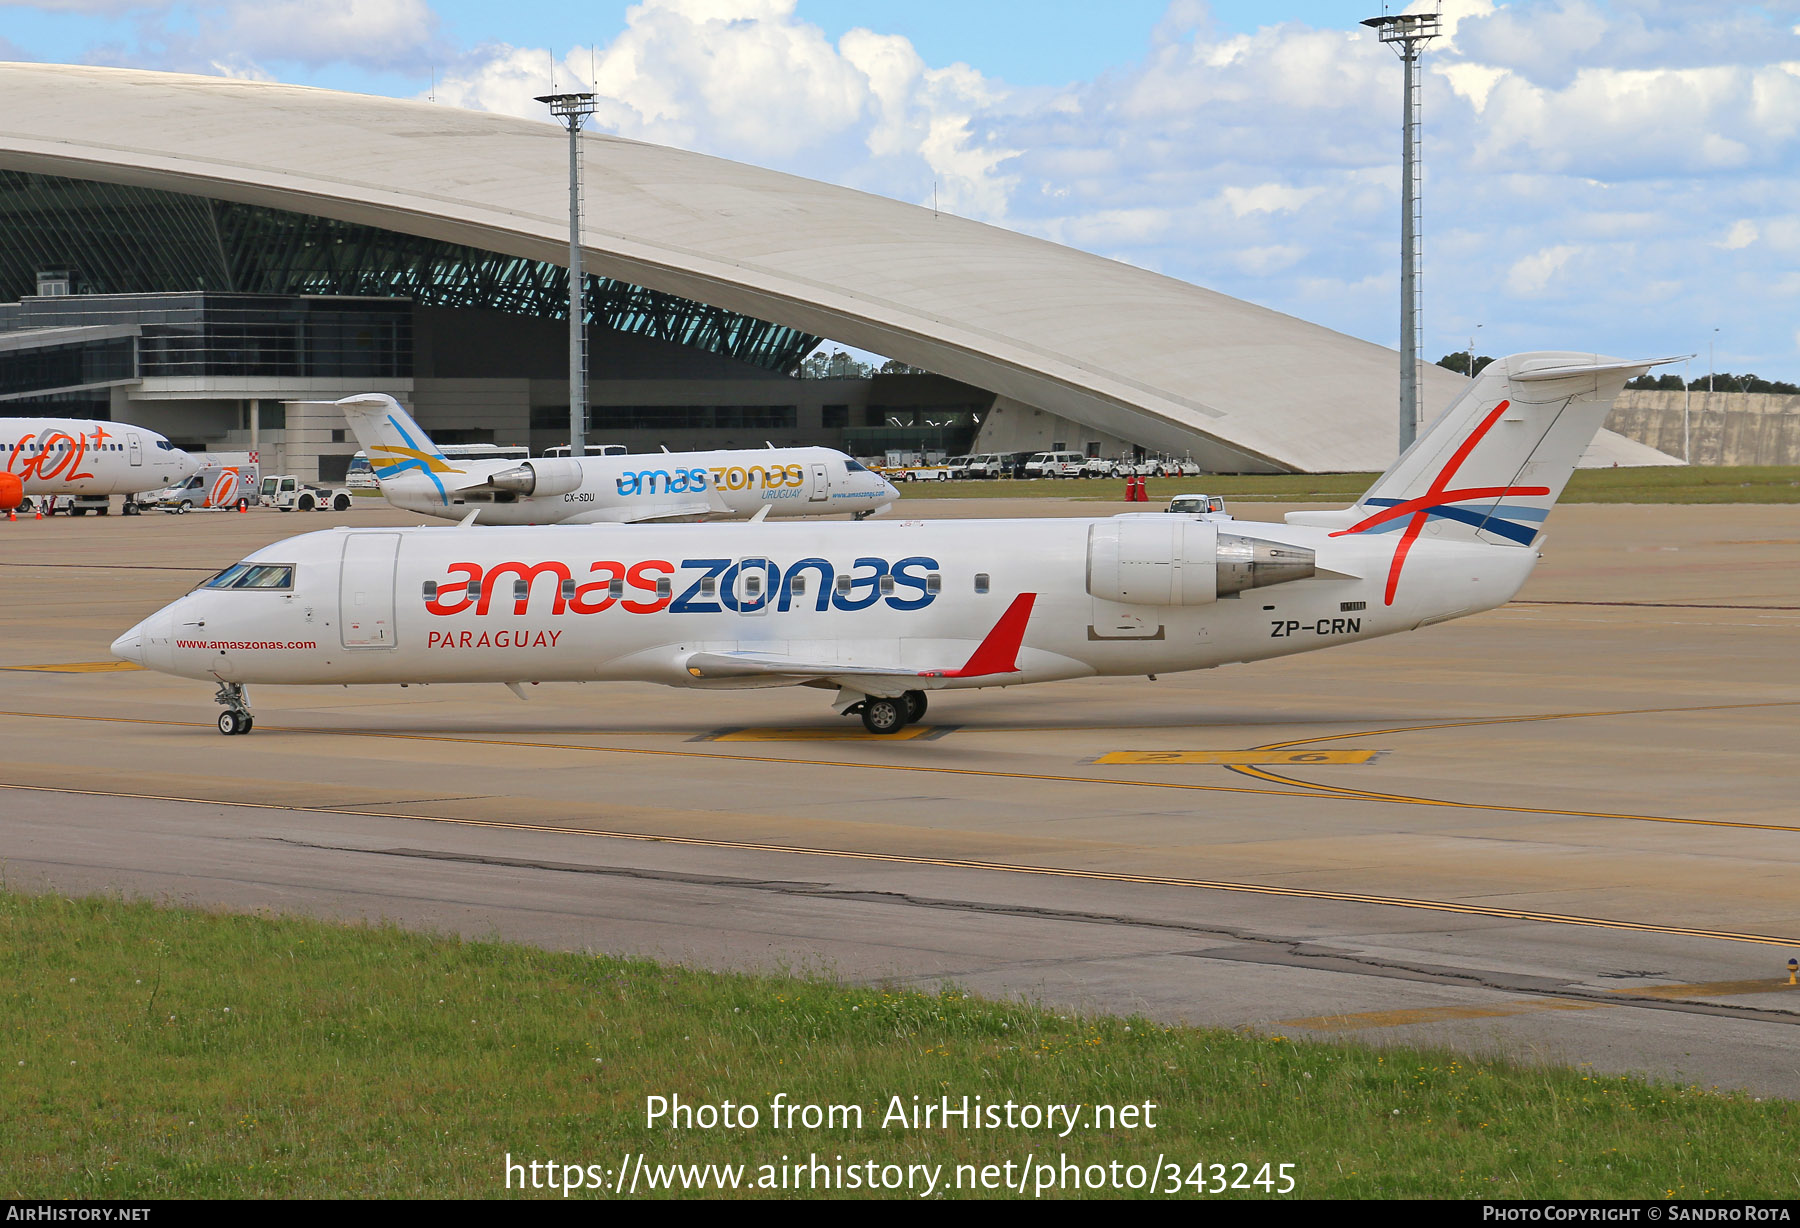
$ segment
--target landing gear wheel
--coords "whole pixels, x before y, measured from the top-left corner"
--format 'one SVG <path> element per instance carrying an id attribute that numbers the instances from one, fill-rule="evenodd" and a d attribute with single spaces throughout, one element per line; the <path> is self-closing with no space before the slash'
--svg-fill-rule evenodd
<path id="1" fill-rule="evenodd" d="M 217 725 L 221 734 L 228 736 L 249 733 L 254 726 L 254 721 L 249 711 L 245 689 L 242 683 L 221 683 L 215 697 L 215 702 L 225 706 L 226 710 L 219 715 Z"/>
<path id="2" fill-rule="evenodd" d="M 911 690 L 906 692 L 903 698 L 906 705 L 907 719 L 908 724 L 916 723 L 925 715 L 928 705 L 926 693 L 921 690 Z"/>
<path id="3" fill-rule="evenodd" d="M 862 704 L 861 719 L 867 731 L 873 734 L 884 735 L 895 734 L 907 725 L 905 701 L 883 698 L 870 698 Z"/>

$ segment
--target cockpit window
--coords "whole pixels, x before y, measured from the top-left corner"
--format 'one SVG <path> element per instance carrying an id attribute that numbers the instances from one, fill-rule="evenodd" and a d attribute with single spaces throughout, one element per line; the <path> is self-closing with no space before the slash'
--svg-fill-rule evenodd
<path id="1" fill-rule="evenodd" d="M 846 471 L 851 473 L 858 472 L 867 472 L 867 468 L 855 460 L 846 458 Z"/>
<path id="2" fill-rule="evenodd" d="M 200 587 L 210 589 L 237 589 L 292 590 L 293 565 L 242 562 L 226 569 Z"/>
<path id="3" fill-rule="evenodd" d="M 156 442 L 157 449 L 165 451 L 174 451 L 173 445 L 165 439 L 159 439 Z"/>

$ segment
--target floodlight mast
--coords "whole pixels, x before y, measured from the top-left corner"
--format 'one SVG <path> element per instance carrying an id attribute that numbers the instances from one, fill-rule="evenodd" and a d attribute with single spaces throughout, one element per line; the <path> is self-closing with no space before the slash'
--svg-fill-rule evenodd
<path id="1" fill-rule="evenodd" d="M 1392 46 L 1404 65 L 1401 273 L 1401 328 L 1399 450 L 1403 454 L 1416 438 L 1419 421 L 1418 352 L 1422 298 L 1419 275 L 1421 243 L 1421 167 L 1419 155 L 1419 126 L 1420 104 L 1418 61 L 1423 45 L 1440 33 L 1440 16 L 1436 12 L 1417 14 L 1392 14 L 1363 20 L 1361 24 L 1377 29 L 1382 43 Z"/>
<path id="2" fill-rule="evenodd" d="M 587 377 L 584 279 L 580 227 L 581 185 L 580 131 L 585 119 L 596 110 L 593 93 L 564 93 L 538 96 L 536 100 L 547 104 L 554 116 L 566 125 L 569 135 L 569 170 L 570 192 L 569 215 L 570 247 L 569 272 L 569 396 L 570 459 L 578 459 L 586 455 L 587 415 Z"/>

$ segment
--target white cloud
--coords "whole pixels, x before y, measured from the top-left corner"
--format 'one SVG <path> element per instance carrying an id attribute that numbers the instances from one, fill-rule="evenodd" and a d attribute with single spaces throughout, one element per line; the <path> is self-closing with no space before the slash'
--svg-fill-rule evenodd
<path id="1" fill-rule="evenodd" d="M 336 63 L 419 70 L 447 54 L 439 42 L 438 19 L 427 0 L 15 0 L 15 6 L 127 19 L 131 37 L 91 48 L 89 58 L 97 62 L 273 79 L 269 64 L 299 64 L 314 68 Z"/>
<path id="2" fill-rule="evenodd" d="M 205 37 L 236 47 L 252 58 L 295 60 L 316 65 L 340 58 L 372 63 L 410 63 L 433 39 L 437 18 L 425 0 L 252 0 L 224 5 L 224 27 L 208 23 Z"/>
<path id="3" fill-rule="evenodd" d="M 834 45 L 818 27 L 794 17 L 794 0 L 646 0 L 628 10 L 626 27 L 610 43 L 592 48 L 592 88 L 598 96 L 595 125 L 621 135 L 797 170 L 922 202 L 936 198 L 945 210 L 992 220 L 1004 218 L 1014 183 L 1003 167 L 1014 151 L 989 139 L 981 118 L 1007 104 L 1009 92 L 966 65 L 931 68 L 904 37 L 853 28 Z M 442 101 L 523 115 L 537 114 L 523 83 L 534 65 L 550 62 L 543 52 L 500 45 L 482 49 L 446 77 L 437 94 Z M 586 48 L 572 52 L 559 71 L 585 83 L 591 56 Z"/>
<path id="4" fill-rule="evenodd" d="M 1743 219 L 1734 223 L 1727 235 L 1717 244 L 1727 250 L 1739 250 L 1749 246 L 1757 241 L 1759 234 L 1757 225 L 1749 220 Z"/>
<path id="5" fill-rule="evenodd" d="M 1291 187 L 1277 183 L 1264 183 L 1251 188 L 1226 187 L 1221 194 L 1224 202 L 1234 215 L 1241 217 L 1253 213 L 1271 213 L 1294 212 L 1324 191 L 1320 187 L 1303 188 Z"/>
<path id="6" fill-rule="evenodd" d="M 1508 273 L 1507 280 L 1509 290 L 1522 297 L 1541 296 L 1550 286 L 1552 280 L 1560 275 L 1570 260 L 1581 249 L 1568 245 L 1560 245 L 1537 251 L 1515 262 Z"/>

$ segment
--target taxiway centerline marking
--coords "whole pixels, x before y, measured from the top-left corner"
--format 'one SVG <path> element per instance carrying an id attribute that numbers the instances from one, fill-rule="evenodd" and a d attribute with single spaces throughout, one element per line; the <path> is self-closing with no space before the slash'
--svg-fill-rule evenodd
<path id="1" fill-rule="evenodd" d="M 633 756 L 693 758 L 774 766 L 801 766 L 1043 782 L 1323 800 L 1360 801 L 1699 826 L 1800 833 L 1798 826 L 1547 808 L 1534 808 L 1389 795 L 1298 781 L 1249 767 L 1228 766 L 1227 770 L 1294 787 L 1267 789 L 1238 786 L 1005 771 L 935 765 L 811 759 L 687 750 L 525 741 L 510 739 L 400 733 L 385 731 L 270 726 L 266 730 L 323 736 L 352 737 Z M 206 723 L 76 714 L 0 711 L 0 717 L 118 723 L 171 728 L 212 728 Z M 1463 724 L 1496 723 L 1489 721 L 1471 721 Z"/>
<path id="2" fill-rule="evenodd" d="M 517 822 L 347 808 L 322 807 L 2 783 L 0 789 L 131 800 L 144 800 L 262 810 L 386 819 L 488 829 L 583 836 L 682 846 L 991 872 L 1092 881 L 1115 882 L 1367 905 L 1521 921 L 1659 934 L 1790 948 L 1800 944 L 1800 938 L 1695 928 L 1453 902 L 1307 888 L 1001 862 L 851 850 Z"/>

